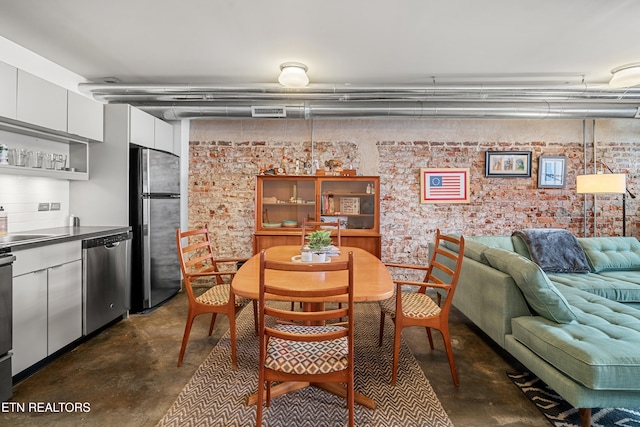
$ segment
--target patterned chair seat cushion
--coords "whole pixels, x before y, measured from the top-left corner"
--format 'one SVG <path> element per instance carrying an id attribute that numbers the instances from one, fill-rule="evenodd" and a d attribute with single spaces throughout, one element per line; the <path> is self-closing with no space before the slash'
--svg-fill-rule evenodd
<path id="1" fill-rule="evenodd" d="M 222 305 L 226 304 L 229 300 L 230 290 L 230 284 L 222 284 L 220 285 L 216 285 L 212 287 L 208 290 L 196 298 L 197 301 L 203 304 L 212 305 Z M 235 295 L 235 306 L 240 307 L 245 305 L 251 300 Z"/>
<path id="2" fill-rule="evenodd" d="M 404 317 L 425 318 L 437 316 L 441 310 L 434 300 L 426 294 L 417 292 L 402 292 L 402 306 Z M 395 317 L 396 309 L 396 298 L 394 293 L 394 296 L 379 303 L 381 308 L 388 316 Z"/>
<path id="3" fill-rule="evenodd" d="M 296 374 L 317 374 L 333 372 L 348 369 L 348 341 L 346 337 L 334 340 L 314 342 L 302 342 L 292 341 L 271 337 L 267 345 L 265 367 L 277 371 Z M 338 326 L 312 326 L 290 325 L 278 325 L 274 328 L 283 331 L 301 334 L 315 334 L 343 329 Z"/>

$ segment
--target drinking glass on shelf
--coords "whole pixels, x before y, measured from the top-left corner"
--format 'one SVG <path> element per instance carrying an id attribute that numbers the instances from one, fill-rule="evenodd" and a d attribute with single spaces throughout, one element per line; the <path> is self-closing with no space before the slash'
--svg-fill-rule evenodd
<path id="1" fill-rule="evenodd" d="M 19 148 L 14 148 L 13 150 L 12 148 L 13 160 L 13 165 L 18 166 L 25 166 L 27 163 L 28 155 L 28 151 L 27 149 Z"/>
<path id="2" fill-rule="evenodd" d="M 67 156 L 62 154 L 55 154 L 55 169 L 58 170 L 63 170 L 66 166 L 66 160 Z"/>
<path id="3" fill-rule="evenodd" d="M 30 154 L 30 166 L 34 168 L 42 168 L 43 166 L 43 157 L 44 153 L 39 151 L 31 151 Z"/>
<path id="4" fill-rule="evenodd" d="M 55 167 L 55 155 L 52 153 L 44 153 L 44 165 L 46 169 L 54 169 Z"/>

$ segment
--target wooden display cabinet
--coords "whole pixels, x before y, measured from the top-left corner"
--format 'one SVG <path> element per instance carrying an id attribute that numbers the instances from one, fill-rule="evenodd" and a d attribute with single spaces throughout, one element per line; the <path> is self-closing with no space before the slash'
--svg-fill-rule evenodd
<path id="1" fill-rule="evenodd" d="M 362 248 L 379 257 L 381 256 L 381 237 L 379 233 L 379 177 L 369 176 L 305 176 L 281 175 L 283 176 L 257 176 L 255 195 L 256 199 L 255 230 L 253 247 L 254 253 L 269 247 L 279 245 L 301 245 L 301 225 L 303 220 L 332 222 L 341 221 L 341 234 L 342 246 L 350 246 Z"/>

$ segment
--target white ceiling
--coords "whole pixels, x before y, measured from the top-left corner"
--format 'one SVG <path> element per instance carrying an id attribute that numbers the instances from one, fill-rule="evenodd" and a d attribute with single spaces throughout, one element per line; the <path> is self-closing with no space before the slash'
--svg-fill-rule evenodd
<path id="1" fill-rule="evenodd" d="M 640 118 L 640 87 L 616 89 L 607 86 L 613 67 L 640 61 L 639 39 L 640 0 L 183 0 L 0 0 L 0 36 L 32 51 L 95 84 L 79 88 L 106 103 L 128 103 L 165 119 L 220 117 L 252 117 L 251 105 L 286 105 L 286 118 L 361 116 L 556 118 Z M 310 86 L 300 90 L 289 90 L 277 84 L 280 64 L 292 61 L 307 64 Z M 121 84 L 104 84 L 105 79 L 117 78 Z"/>
<path id="2" fill-rule="evenodd" d="M 613 67 L 640 60 L 640 2 L 633 0 L 393 0 L 102 0 L 0 0 L 0 35 L 94 82 L 101 82 L 104 77 L 117 77 L 122 83 L 276 83 L 280 63 L 294 61 L 306 63 L 311 83 L 358 84 L 422 84 L 454 77 L 461 81 L 515 81 L 566 80 L 606 83 Z"/>

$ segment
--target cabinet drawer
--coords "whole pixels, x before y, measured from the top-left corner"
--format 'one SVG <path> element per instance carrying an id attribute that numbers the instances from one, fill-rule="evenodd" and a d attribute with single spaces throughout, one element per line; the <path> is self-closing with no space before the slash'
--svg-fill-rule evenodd
<path id="1" fill-rule="evenodd" d="M 36 248 L 15 251 L 16 260 L 13 265 L 13 275 L 14 277 L 31 272 L 40 270 L 81 259 L 82 254 L 81 241 L 72 241 L 63 243 L 49 245 Z"/>

